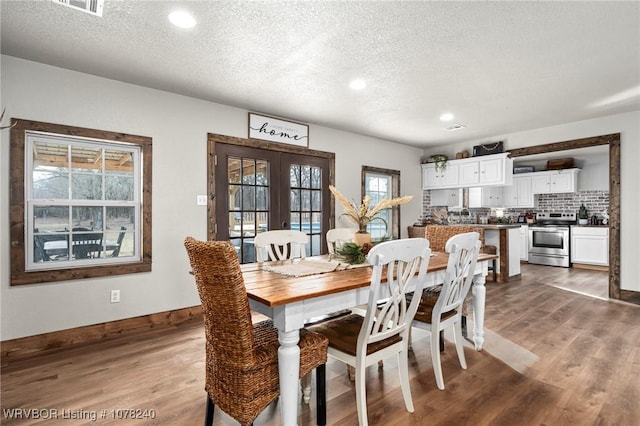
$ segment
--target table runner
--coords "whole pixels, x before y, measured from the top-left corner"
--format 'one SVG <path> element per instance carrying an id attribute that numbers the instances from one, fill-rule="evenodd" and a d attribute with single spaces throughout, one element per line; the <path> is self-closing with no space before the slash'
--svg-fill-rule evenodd
<path id="1" fill-rule="evenodd" d="M 368 263 L 353 265 L 335 260 L 315 260 L 301 259 L 301 260 L 289 263 L 273 262 L 272 264 L 268 263 L 263 264 L 262 269 L 284 275 L 296 277 L 301 277 L 311 275 L 319 274 L 358 267 L 368 266 Z"/>

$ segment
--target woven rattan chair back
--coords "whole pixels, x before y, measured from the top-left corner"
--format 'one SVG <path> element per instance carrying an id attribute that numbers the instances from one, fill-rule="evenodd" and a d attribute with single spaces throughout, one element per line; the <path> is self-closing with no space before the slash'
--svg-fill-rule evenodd
<path id="1" fill-rule="evenodd" d="M 250 425 L 260 412 L 279 396 L 278 344 L 278 334 L 271 320 L 253 324 L 240 263 L 234 247 L 229 241 L 199 241 L 189 237 L 184 241 L 202 305 L 206 340 L 206 367 L 205 388 L 208 395 L 205 425 L 213 424 L 214 404 L 243 425 Z M 323 368 L 317 377 L 323 386 L 318 392 L 318 404 L 325 408 L 324 379 L 324 365 L 326 361 L 328 340 L 321 335 L 303 330 L 300 335 L 300 377 L 305 377 L 314 367 Z M 326 412 L 318 409 L 319 424 L 324 424 Z"/>
<path id="2" fill-rule="evenodd" d="M 446 251 L 445 247 L 448 240 L 455 235 L 471 232 L 477 232 L 479 235 L 479 239 L 483 245 L 484 243 L 484 229 L 480 227 L 466 226 L 429 225 L 425 226 L 425 237 L 429 240 L 431 249 L 434 251 L 442 252 Z"/>

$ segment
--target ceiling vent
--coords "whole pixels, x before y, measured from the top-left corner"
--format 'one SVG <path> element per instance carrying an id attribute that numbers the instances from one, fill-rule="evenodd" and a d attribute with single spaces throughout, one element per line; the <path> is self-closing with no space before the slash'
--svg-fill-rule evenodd
<path id="1" fill-rule="evenodd" d="M 51 0 L 55 3 L 63 5 L 74 9 L 83 11 L 97 16 L 102 17 L 104 0 Z"/>
<path id="2" fill-rule="evenodd" d="M 451 125 L 444 128 L 445 130 L 453 132 L 454 131 L 460 130 L 466 128 L 466 126 L 459 124 L 453 124 L 455 125 Z"/>

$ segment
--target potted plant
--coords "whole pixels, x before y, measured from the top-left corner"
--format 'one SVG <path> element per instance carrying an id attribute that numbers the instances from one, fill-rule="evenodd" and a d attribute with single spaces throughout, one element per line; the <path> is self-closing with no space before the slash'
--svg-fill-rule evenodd
<path id="1" fill-rule="evenodd" d="M 447 161 L 448 159 L 446 155 L 441 154 L 437 154 L 429 157 L 428 162 L 432 162 L 435 163 L 435 169 L 438 173 L 438 171 L 443 171 L 446 169 Z"/>
<path id="2" fill-rule="evenodd" d="M 584 225 L 588 224 L 588 211 L 584 204 L 582 204 L 579 209 L 578 214 L 578 222 L 580 225 Z"/>
<path id="3" fill-rule="evenodd" d="M 333 186 L 331 184 L 329 188 L 337 200 L 343 207 L 345 211 L 340 217 L 345 216 L 351 220 L 357 225 L 359 230 L 354 236 L 354 242 L 361 247 L 371 243 L 371 237 L 367 230 L 367 225 L 374 220 L 380 220 L 388 226 L 385 220 L 377 215 L 382 210 L 391 207 L 409 202 L 414 196 L 407 196 L 391 199 L 384 199 L 379 202 L 372 208 L 369 204 L 371 199 L 367 194 L 363 199 L 359 206 L 354 202 L 350 201 Z"/>

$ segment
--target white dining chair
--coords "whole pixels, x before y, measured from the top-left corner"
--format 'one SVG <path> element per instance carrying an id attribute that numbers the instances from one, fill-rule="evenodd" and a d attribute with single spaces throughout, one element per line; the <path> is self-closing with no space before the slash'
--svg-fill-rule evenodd
<path id="1" fill-rule="evenodd" d="M 273 230 L 257 234 L 254 238 L 254 243 L 256 251 L 256 258 L 257 262 L 261 262 L 279 260 L 284 260 L 296 258 L 306 258 L 306 246 L 309 240 L 309 236 L 303 232 L 294 230 Z"/>
<path id="2" fill-rule="evenodd" d="M 367 367 L 393 355 L 397 356 L 401 387 L 407 412 L 414 412 L 409 382 L 408 369 L 408 333 L 419 302 L 419 297 L 407 303 L 407 292 L 414 290 L 420 295 L 423 288 L 431 252 L 428 240 L 421 238 L 396 240 L 380 243 L 369 251 L 369 262 L 373 268 L 366 315 L 352 314 L 308 328 L 329 338 L 329 355 L 355 368 L 355 385 L 358 419 L 361 426 L 368 425 L 365 380 Z"/>
<path id="3" fill-rule="evenodd" d="M 462 325 L 462 306 L 465 298 L 472 284 L 473 275 L 481 245 L 478 232 L 469 232 L 452 236 L 445 245 L 445 251 L 449 254 L 448 263 L 443 284 L 439 292 L 434 292 L 427 289 L 421 295 L 418 308 L 412 324 L 415 327 L 429 331 L 431 335 L 431 357 L 437 386 L 441 391 L 445 388 L 441 364 L 440 347 L 441 331 L 453 326 L 455 346 L 462 370 L 467 368 L 463 347 Z M 412 302 L 419 298 L 413 297 Z"/>
<path id="4" fill-rule="evenodd" d="M 328 249 L 329 257 L 333 258 L 336 252 L 336 249 L 339 249 L 344 243 L 353 241 L 354 235 L 358 230 L 358 228 L 336 228 L 334 229 L 330 229 L 326 234 L 326 240 Z"/>

